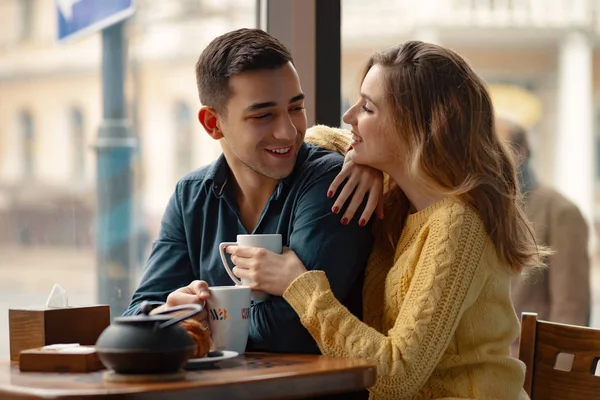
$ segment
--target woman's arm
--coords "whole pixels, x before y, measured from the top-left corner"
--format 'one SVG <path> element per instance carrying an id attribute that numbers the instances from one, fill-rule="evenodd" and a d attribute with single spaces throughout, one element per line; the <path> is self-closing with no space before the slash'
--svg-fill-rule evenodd
<path id="1" fill-rule="evenodd" d="M 333 151 L 345 156 L 350 147 L 352 140 L 351 132 L 342 129 L 321 125 L 315 125 L 307 130 L 305 138 L 305 141 L 328 150 Z"/>
<path id="2" fill-rule="evenodd" d="M 375 211 L 379 218 L 383 218 L 383 172 L 367 166 L 354 164 L 351 159 L 350 151 L 352 140 L 352 135 L 349 131 L 322 125 L 317 125 L 308 129 L 305 137 L 305 141 L 328 150 L 333 151 L 345 156 L 345 160 L 342 170 L 332 182 L 327 193 L 328 197 L 337 196 L 332 209 L 334 213 L 340 212 L 346 204 L 347 207 L 340 220 L 350 222 L 356 212 L 364 203 L 364 209 L 358 221 L 361 226 L 365 226 Z M 367 203 L 363 202 L 368 193 Z"/>
<path id="3" fill-rule="evenodd" d="M 416 393 L 428 379 L 449 344 L 464 311 L 477 297 L 483 285 L 483 272 L 478 274 L 478 267 L 485 241 L 472 241 L 473 235 L 486 237 L 482 224 L 454 224 L 454 232 L 432 226 L 423 246 L 413 277 L 394 325 L 385 335 L 359 321 L 332 295 L 326 276 L 322 271 L 307 272 L 295 280 L 284 293 L 284 297 L 300 316 L 301 321 L 314 338 L 324 354 L 367 359 L 376 365 L 379 376 L 391 378 L 385 380 L 397 388 L 401 388 L 403 394 Z M 401 279 L 399 266 L 394 266 L 394 279 L 397 285 L 396 292 L 400 294 Z M 378 260 L 376 256 L 371 258 L 369 268 L 374 267 Z M 371 307 L 384 307 L 380 304 Z M 472 231 L 479 225 L 477 232 Z"/>

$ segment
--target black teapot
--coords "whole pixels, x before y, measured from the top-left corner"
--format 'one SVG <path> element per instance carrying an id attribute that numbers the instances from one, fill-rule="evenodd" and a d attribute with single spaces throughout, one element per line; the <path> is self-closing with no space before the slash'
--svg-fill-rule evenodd
<path id="1" fill-rule="evenodd" d="M 202 312 L 203 306 L 195 304 L 182 305 L 170 308 L 156 314 L 150 315 L 153 306 L 147 302 L 143 302 L 140 306 L 141 315 L 115 318 L 113 323 L 106 328 L 99 337 L 96 343 L 96 351 L 101 362 L 108 368 L 120 374 L 155 374 L 176 372 L 184 367 L 188 359 L 194 355 L 196 346 L 192 338 L 179 323 Z M 177 317 L 166 315 L 183 310 L 191 310 L 187 314 Z"/>

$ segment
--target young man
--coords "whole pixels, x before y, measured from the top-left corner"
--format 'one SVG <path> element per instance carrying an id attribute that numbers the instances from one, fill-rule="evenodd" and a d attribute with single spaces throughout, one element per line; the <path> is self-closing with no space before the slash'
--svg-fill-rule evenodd
<path id="1" fill-rule="evenodd" d="M 355 314 L 360 315 L 362 275 L 372 244 L 371 230 L 356 223 L 349 224 L 332 210 L 335 201 L 327 197 L 328 187 L 342 168 L 343 156 L 303 142 L 307 123 L 304 108 L 304 97 L 289 49 L 262 30 L 242 29 L 221 36 L 212 41 L 200 56 L 196 68 L 197 85 L 202 105 L 198 115 L 200 122 L 211 137 L 221 143 L 223 154 L 217 161 L 186 176 L 178 183 L 165 212 L 158 238 L 155 242 L 141 282 L 125 315 L 137 314 L 141 301 L 147 300 L 166 307 L 192 302 L 201 302 L 208 286 L 233 285 L 222 264 L 218 250 L 219 242 L 235 241 L 237 234 L 257 233 L 281 233 L 284 245 L 294 250 L 307 267 L 325 270 L 335 293 Z M 279 296 L 253 304 L 248 347 L 251 351 L 263 351 L 318 353 L 318 348 L 290 306 Z"/>

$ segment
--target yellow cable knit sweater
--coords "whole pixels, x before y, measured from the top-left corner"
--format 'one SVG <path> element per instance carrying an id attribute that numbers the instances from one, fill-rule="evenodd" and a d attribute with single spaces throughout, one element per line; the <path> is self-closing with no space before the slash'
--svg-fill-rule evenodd
<path id="1" fill-rule="evenodd" d="M 409 216 L 395 252 L 381 243 L 376 243 L 368 264 L 363 291 L 364 323 L 356 318 L 333 296 L 324 271 L 310 271 L 297 278 L 284 293 L 284 298 L 294 309 L 325 355 L 362 358 L 371 361 L 377 368 L 378 376 L 376 384 L 370 389 L 371 399 L 444 399 L 518 400 L 529 398 L 522 389 L 524 378 L 524 364 L 509 355 L 509 346 L 518 337 L 519 323 L 509 297 L 510 273 L 499 258 L 478 214 L 457 200 L 447 198 L 427 208 Z"/>

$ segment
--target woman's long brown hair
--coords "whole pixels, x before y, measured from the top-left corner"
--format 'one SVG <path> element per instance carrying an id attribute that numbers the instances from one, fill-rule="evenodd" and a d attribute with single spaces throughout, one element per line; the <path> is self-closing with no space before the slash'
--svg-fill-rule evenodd
<path id="1" fill-rule="evenodd" d="M 411 41 L 383 52 L 374 54 L 368 62 L 363 74 L 363 79 L 373 65 L 382 66 L 386 72 L 384 85 L 389 113 L 394 128 L 385 134 L 393 135 L 389 139 L 396 144 L 412 180 L 437 193 L 455 197 L 478 212 L 499 255 L 513 272 L 540 265 L 542 257 L 550 253 L 544 248 L 536 245 L 534 234 L 521 206 L 515 166 L 509 150 L 495 133 L 493 105 L 484 83 L 461 56 L 450 50 L 433 44 Z M 384 234 L 392 246 L 396 245 L 408 213 L 410 204 L 403 192 L 391 179 L 387 179 L 385 218 L 377 231 Z"/>

